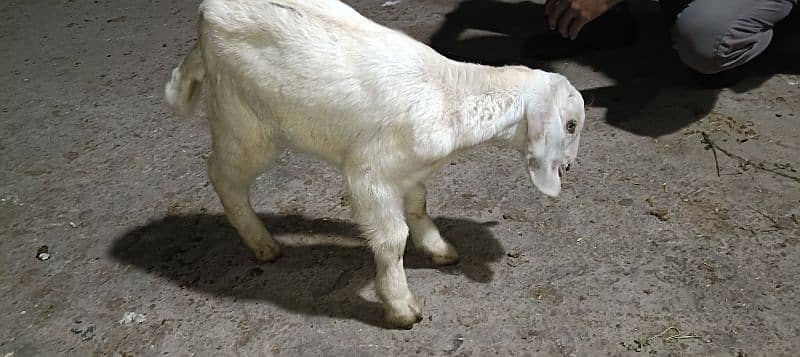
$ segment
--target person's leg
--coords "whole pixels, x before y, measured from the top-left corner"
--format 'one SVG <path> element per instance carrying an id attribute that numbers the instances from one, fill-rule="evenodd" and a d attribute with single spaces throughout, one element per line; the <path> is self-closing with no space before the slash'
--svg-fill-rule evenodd
<path id="1" fill-rule="evenodd" d="M 686 7 L 690 3 L 694 0 L 659 0 L 659 6 L 661 11 L 668 23 L 670 27 L 674 24 L 677 17 Z"/>
<path id="2" fill-rule="evenodd" d="M 695 71 L 706 74 L 713 74 L 738 67 L 752 60 L 763 52 L 771 42 L 773 35 L 773 26 L 788 15 L 799 0 L 694 0 L 685 5 L 681 4 L 671 31 L 675 48 L 682 61 Z"/>

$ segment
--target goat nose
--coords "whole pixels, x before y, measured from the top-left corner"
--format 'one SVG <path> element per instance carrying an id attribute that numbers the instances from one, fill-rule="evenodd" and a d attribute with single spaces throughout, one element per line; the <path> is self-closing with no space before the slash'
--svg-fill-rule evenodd
<path id="1" fill-rule="evenodd" d="M 567 171 L 570 171 L 571 165 L 571 163 L 567 163 L 569 164 L 566 164 L 564 168 L 566 172 Z"/>

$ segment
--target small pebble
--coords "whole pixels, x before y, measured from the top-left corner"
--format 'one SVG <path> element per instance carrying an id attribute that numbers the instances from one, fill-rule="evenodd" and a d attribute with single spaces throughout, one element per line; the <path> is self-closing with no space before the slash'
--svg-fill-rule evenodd
<path id="1" fill-rule="evenodd" d="M 49 260 L 48 259 L 52 256 L 49 252 L 49 248 L 47 245 L 43 245 L 38 248 L 36 258 L 41 261 Z"/>
<path id="2" fill-rule="evenodd" d="M 133 323 L 142 324 L 146 319 L 146 315 L 140 313 L 130 312 L 126 312 L 123 316 L 121 320 L 119 320 L 119 323 L 125 325 L 123 324 L 128 324 Z"/>

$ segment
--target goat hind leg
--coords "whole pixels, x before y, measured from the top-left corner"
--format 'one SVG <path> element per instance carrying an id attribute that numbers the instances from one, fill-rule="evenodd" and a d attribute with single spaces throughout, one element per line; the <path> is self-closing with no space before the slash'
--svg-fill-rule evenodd
<path id="1" fill-rule="evenodd" d="M 247 247 L 251 249 L 259 260 L 266 261 L 271 261 L 280 256 L 280 247 L 267 230 L 252 208 L 249 195 L 250 187 L 260 173 L 264 171 L 274 160 L 277 156 L 277 148 L 272 144 L 265 144 L 266 147 L 256 148 L 246 148 L 241 146 L 239 141 L 215 137 L 214 149 L 209 159 L 209 176 L 225 210 L 226 216 L 231 224 L 237 231 Z"/>

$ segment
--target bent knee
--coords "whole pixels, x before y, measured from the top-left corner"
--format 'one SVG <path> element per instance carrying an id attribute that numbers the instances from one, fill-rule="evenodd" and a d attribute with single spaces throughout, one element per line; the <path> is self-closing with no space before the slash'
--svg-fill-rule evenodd
<path id="1" fill-rule="evenodd" d="M 754 59 L 764 51 L 772 40 L 773 32 L 771 27 L 753 17 L 744 16 L 727 21 L 703 14 L 695 13 L 688 13 L 678 17 L 672 29 L 672 35 L 674 47 L 682 61 L 689 67 L 701 73 L 711 74 L 720 72 L 740 66 Z"/>

